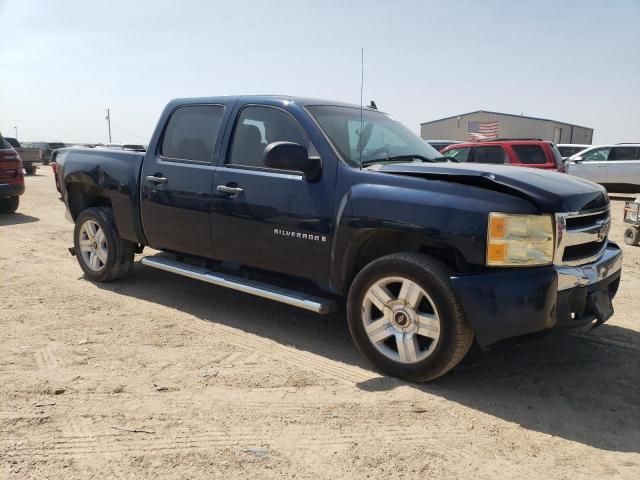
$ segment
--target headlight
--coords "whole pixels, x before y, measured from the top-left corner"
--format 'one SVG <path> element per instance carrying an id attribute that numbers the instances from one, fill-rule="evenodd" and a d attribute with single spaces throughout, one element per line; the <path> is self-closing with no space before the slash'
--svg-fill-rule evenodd
<path id="1" fill-rule="evenodd" d="M 490 213 L 488 224 L 487 247 L 487 266 L 523 266 L 548 265 L 553 262 L 554 248 L 554 223 L 552 215 L 533 215 Z"/>

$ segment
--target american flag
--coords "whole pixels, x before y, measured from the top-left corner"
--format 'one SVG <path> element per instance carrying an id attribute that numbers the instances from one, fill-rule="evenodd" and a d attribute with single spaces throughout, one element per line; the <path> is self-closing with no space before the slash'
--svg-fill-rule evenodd
<path id="1" fill-rule="evenodd" d="M 498 121 L 491 122 L 487 122 L 469 121 L 467 124 L 467 128 L 468 136 L 471 141 L 477 141 L 482 140 L 493 139 L 497 138 L 498 126 Z"/>

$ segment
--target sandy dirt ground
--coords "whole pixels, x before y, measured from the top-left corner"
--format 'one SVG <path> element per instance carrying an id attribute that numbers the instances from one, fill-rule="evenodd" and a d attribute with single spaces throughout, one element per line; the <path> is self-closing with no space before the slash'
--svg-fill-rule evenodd
<path id="1" fill-rule="evenodd" d="M 28 178 L 18 215 L 0 217 L 0 478 L 18 479 L 127 478 L 279 478 L 456 478 L 492 479 L 589 478 L 640 479 L 640 248 L 624 246 L 624 273 L 613 319 L 594 331 L 551 336 L 531 342 L 505 345 L 485 353 L 476 352 L 450 374 L 431 384 L 417 385 L 379 376 L 362 360 L 350 342 L 343 314 L 324 317 L 136 265 L 132 274 L 120 282 L 98 285 L 85 280 L 76 261 L 66 250 L 72 243 L 72 224 L 66 221 L 48 166 Z M 622 242 L 622 201 L 615 200 L 612 239 Z"/>

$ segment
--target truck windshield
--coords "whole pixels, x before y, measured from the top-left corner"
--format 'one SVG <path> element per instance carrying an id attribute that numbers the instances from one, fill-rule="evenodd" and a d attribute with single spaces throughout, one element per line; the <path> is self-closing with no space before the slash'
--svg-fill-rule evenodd
<path id="1" fill-rule="evenodd" d="M 343 159 L 354 166 L 366 166 L 371 164 L 398 161 L 408 162 L 413 161 L 445 161 L 440 153 L 400 123 L 393 120 L 386 114 L 366 109 L 361 112 L 359 108 L 339 106 L 308 106 L 307 109 L 316 120 Z"/>

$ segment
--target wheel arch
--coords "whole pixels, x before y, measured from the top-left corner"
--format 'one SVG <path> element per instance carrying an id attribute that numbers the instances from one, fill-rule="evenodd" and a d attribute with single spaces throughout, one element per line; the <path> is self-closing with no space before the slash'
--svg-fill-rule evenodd
<path id="1" fill-rule="evenodd" d="M 378 229 L 361 232 L 354 240 L 344 256 L 337 287 L 339 292 L 346 295 L 352 282 L 358 273 L 369 263 L 379 258 L 392 253 L 409 252 L 422 253 L 436 258 L 453 270 L 457 272 L 470 270 L 470 267 L 463 255 L 454 247 L 443 242 L 420 234 L 393 229 Z"/>
<path id="2" fill-rule="evenodd" d="M 105 192 L 100 189 L 88 184 L 79 182 L 71 182 L 66 185 L 67 204 L 72 218 L 75 221 L 81 212 L 89 208 L 103 206 L 108 207 L 112 207 L 111 199 L 107 196 Z"/>

